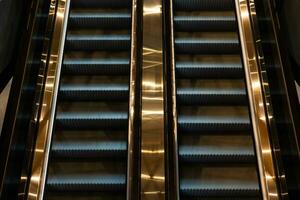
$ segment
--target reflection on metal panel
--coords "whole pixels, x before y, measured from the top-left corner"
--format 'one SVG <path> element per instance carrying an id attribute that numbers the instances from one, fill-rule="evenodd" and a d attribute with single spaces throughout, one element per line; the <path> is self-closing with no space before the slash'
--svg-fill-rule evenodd
<path id="1" fill-rule="evenodd" d="M 3 125 L 6 109 L 9 96 L 12 82 L 13 78 L 11 78 L 11 79 L 7 84 L 4 89 L 0 94 L 0 103 L 1 101 L 0 108 L 0 136 L 1 134 L 1 133 Z"/>
<path id="2" fill-rule="evenodd" d="M 51 2 L 49 15 L 56 15 L 53 34 L 49 61 L 47 69 L 46 79 L 44 89 L 41 112 L 40 116 L 38 120 L 39 126 L 36 143 L 34 151 L 34 155 L 30 180 L 27 199 L 34 200 L 39 200 L 43 199 L 43 195 L 46 176 L 47 166 L 51 139 L 53 122 L 55 111 L 56 98 L 57 94 L 60 74 L 60 70 L 62 59 L 62 55 L 63 51 L 65 34 L 69 8 L 69 0 L 53 0 Z M 57 8 L 56 13 L 54 13 L 56 5 L 57 2 Z"/>
<path id="3" fill-rule="evenodd" d="M 261 182 L 261 187 L 263 195 L 263 199 L 279 199 L 276 182 L 276 176 L 274 167 L 274 163 L 272 155 L 272 150 L 270 142 L 268 126 L 266 118 L 272 116 L 267 116 L 265 108 L 266 108 L 265 101 L 264 103 L 262 88 L 264 83 L 260 80 L 260 73 L 258 63 L 258 59 L 255 52 L 255 45 L 251 25 L 248 1 L 246 0 L 236 0 L 236 8 L 238 23 L 239 25 L 240 37 L 243 55 L 243 60 L 245 67 L 245 72 L 248 92 L 250 103 L 251 116 L 253 125 L 253 129 L 257 156 Z"/>
<path id="4" fill-rule="evenodd" d="M 142 102 L 141 141 L 141 200 L 154 199 L 165 199 L 165 162 L 164 135 L 164 91 L 163 68 L 162 39 L 162 0 L 144 0 L 143 5 L 143 52 L 142 75 Z"/>

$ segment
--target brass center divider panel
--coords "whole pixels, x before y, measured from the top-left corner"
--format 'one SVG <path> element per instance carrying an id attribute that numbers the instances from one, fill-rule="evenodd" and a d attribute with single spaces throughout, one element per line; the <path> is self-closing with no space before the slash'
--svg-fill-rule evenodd
<path id="1" fill-rule="evenodd" d="M 42 99 L 41 107 L 41 111 L 40 115 L 38 119 L 39 126 L 37 136 L 35 148 L 33 154 L 34 154 L 31 172 L 32 172 L 29 183 L 29 186 L 27 198 L 29 200 L 41 200 L 43 199 L 46 177 L 50 146 L 52 135 L 52 130 L 53 126 L 58 88 L 59 83 L 60 71 L 62 61 L 64 45 L 69 9 L 70 4 L 70 0 L 58 0 L 57 2 L 55 1 L 51 2 L 50 9 L 51 12 L 55 12 L 55 8 L 57 5 L 56 11 L 56 15 L 54 24 L 54 28 L 51 45 L 50 56 L 49 60 L 47 64 L 47 70 L 45 79 L 44 93 Z M 55 13 L 49 13 L 50 16 Z"/>
<path id="2" fill-rule="evenodd" d="M 141 200 L 161 200 L 165 199 L 165 150 L 164 131 L 165 127 L 164 110 L 164 94 L 163 63 L 163 55 L 162 50 L 163 46 L 162 17 L 162 0 L 144 0 L 143 5 L 143 43 L 142 66 L 142 100 L 141 110 L 142 114 L 141 121 L 141 190 Z"/>
<path id="3" fill-rule="evenodd" d="M 238 21 L 243 58 L 245 69 L 245 74 L 247 85 L 248 95 L 250 103 L 251 116 L 253 127 L 255 145 L 261 184 L 262 194 L 264 200 L 275 200 L 280 199 L 276 183 L 276 176 L 274 166 L 274 161 L 272 155 L 272 149 L 270 141 L 267 117 L 271 117 L 266 115 L 266 103 L 263 99 L 263 83 L 260 77 L 260 68 L 258 64 L 259 59 L 256 54 L 255 43 L 253 35 L 250 14 L 250 9 L 248 0 L 235 0 L 237 17 Z"/>

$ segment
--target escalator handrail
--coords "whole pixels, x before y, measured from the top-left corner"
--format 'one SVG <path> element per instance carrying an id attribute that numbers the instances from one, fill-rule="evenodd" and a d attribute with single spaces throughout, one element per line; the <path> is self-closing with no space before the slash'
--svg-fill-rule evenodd
<path id="1" fill-rule="evenodd" d="M 47 70 L 45 78 L 45 85 L 41 104 L 42 106 L 39 118 L 37 119 L 39 124 L 37 135 L 36 144 L 34 150 L 33 161 L 31 171 L 31 177 L 30 177 L 28 190 L 27 199 L 34 200 L 43 200 L 44 189 L 46 178 L 47 167 L 49 155 L 55 111 L 58 89 L 61 66 L 62 61 L 68 15 L 69 13 L 70 0 L 55 0 L 52 5 L 49 15 L 55 13 L 55 17 L 51 47 L 49 60 L 47 64 Z"/>
<path id="2" fill-rule="evenodd" d="M 250 110 L 253 129 L 255 146 L 258 164 L 259 173 L 260 177 L 260 181 L 263 199 L 279 199 L 279 197 L 276 179 L 276 173 L 274 167 L 274 162 L 271 143 L 269 137 L 268 118 L 272 116 L 267 115 L 265 102 L 263 98 L 263 93 L 262 88 L 264 83 L 261 80 L 258 62 L 259 58 L 257 57 L 252 29 L 249 4 L 248 0 L 235 0 L 236 9 L 239 31 L 239 35 L 241 43 L 242 54 L 248 93 Z"/>

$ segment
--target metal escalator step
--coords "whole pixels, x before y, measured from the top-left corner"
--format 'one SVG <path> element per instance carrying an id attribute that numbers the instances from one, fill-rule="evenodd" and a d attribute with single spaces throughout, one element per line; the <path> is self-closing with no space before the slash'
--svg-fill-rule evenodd
<path id="1" fill-rule="evenodd" d="M 125 175 L 106 175 L 88 174 L 84 174 L 80 175 L 76 174 L 77 175 L 49 175 L 48 179 L 47 180 L 47 187 L 50 192 L 56 191 L 57 192 L 85 192 L 89 191 L 93 192 L 94 191 L 113 192 L 117 192 L 124 191 L 126 186 L 125 181 Z"/>
<path id="2" fill-rule="evenodd" d="M 177 88 L 177 100 L 179 104 L 184 105 L 189 105 L 193 104 L 195 105 L 199 104 L 214 105 L 243 105 L 247 104 L 247 98 L 245 89 L 234 89 L 236 88 L 228 89 L 219 88 L 211 89 L 189 88 Z"/>
<path id="3" fill-rule="evenodd" d="M 91 112 L 84 113 L 80 112 L 80 113 L 71 112 L 73 113 L 59 112 L 56 117 L 56 125 L 58 128 L 67 129 L 105 129 L 118 130 L 123 129 L 127 127 L 127 122 L 128 116 L 126 112 L 107 112 L 89 113 Z"/>
<path id="4" fill-rule="evenodd" d="M 238 39 L 222 39 L 224 38 L 216 39 L 210 39 L 200 38 L 202 39 L 194 38 L 176 38 L 175 41 L 175 49 L 176 53 L 201 54 L 238 54 L 240 49 L 239 43 Z"/>
<path id="5" fill-rule="evenodd" d="M 203 116 L 195 116 L 179 115 L 178 118 L 178 127 L 179 131 L 184 132 L 210 131 L 215 132 L 220 132 L 218 131 L 226 132 L 230 131 L 231 132 L 247 132 L 251 130 L 251 124 L 249 118 L 247 117 L 242 116 L 238 117 L 223 117 L 209 116 L 211 117 Z"/>
<path id="6" fill-rule="evenodd" d="M 59 97 L 63 100 L 79 101 L 81 100 L 86 101 L 105 100 L 114 100 L 123 101 L 128 99 L 128 85 L 106 84 L 108 85 L 68 85 L 62 84 L 59 91 Z"/>
<path id="7" fill-rule="evenodd" d="M 212 163 L 231 163 L 229 164 L 238 163 L 254 163 L 256 159 L 255 156 L 254 152 L 252 148 L 245 147 L 228 149 L 213 147 L 193 146 L 181 145 L 179 148 L 179 159 L 183 162 L 198 162 L 207 164 Z"/>
<path id="8" fill-rule="evenodd" d="M 244 72 L 241 63 L 215 63 L 185 62 L 179 61 L 177 62 L 176 63 L 176 76 L 179 78 L 242 78 Z"/>
<path id="9" fill-rule="evenodd" d="M 253 183 L 242 182 L 218 184 L 218 182 L 213 182 L 213 181 L 206 183 L 195 183 L 183 180 L 180 186 L 180 192 L 182 196 L 188 197 L 241 197 L 239 198 L 246 197 L 258 197 L 260 192 L 259 191 L 259 187 L 255 182 Z"/>
<path id="10" fill-rule="evenodd" d="M 79 12 L 71 12 L 69 18 L 68 27 L 72 29 L 75 28 L 84 28 L 105 29 L 130 29 L 131 19 L 131 17 L 129 13 L 106 13 L 102 14 L 97 12 L 89 12 L 85 13 Z"/>
<path id="11" fill-rule="evenodd" d="M 62 158 L 66 159 L 73 158 L 80 158 L 84 159 L 88 158 L 92 158 L 111 157 L 111 156 L 116 157 L 125 157 L 127 152 L 127 145 L 125 141 L 118 141 L 110 142 L 112 141 L 90 142 L 74 142 L 70 141 L 72 142 L 54 142 L 51 150 L 53 158 Z"/>
<path id="12" fill-rule="evenodd" d="M 131 5 L 131 0 L 94 0 L 72 0 L 71 4 L 72 8 L 129 8 Z"/>
<path id="13" fill-rule="evenodd" d="M 198 10 L 229 10 L 234 9 L 234 0 L 183 0 L 174 0 L 174 8 L 177 10 L 193 11 Z"/>
<path id="14" fill-rule="evenodd" d="M 185 31 L 189 32 L 202 31 L 235 31 L 236 29 L 236 21 L 234 16 L 175 16 L 174 19 L 174 27 L 176 31 Z"/>
<path id="15" fill-rule="evenodd" d="M 63 62 L 63 66 L 62 71 L 64 74 L 73 75 L 125 75 L 129 74 L 129 59 L 92 59 L 94 58 L 88 59 L 83 59 L 65 58 Z"/>
<path id="16" fill-rule="evenodd" d="M 121 51 L 130 50 L 130 36 L 128 35 L 78 35 L 68 34 L 66 40 L 66 49 L 69 50 L 96 50 L 115 51 Z"/>
<path id="17" fill-rule="evenodd" d="M 244 72 L 241 63 L 214 63 L 186 62 L 178 61 L 176 64 L 176 76 L 179 78 L 242 78 Z"/>

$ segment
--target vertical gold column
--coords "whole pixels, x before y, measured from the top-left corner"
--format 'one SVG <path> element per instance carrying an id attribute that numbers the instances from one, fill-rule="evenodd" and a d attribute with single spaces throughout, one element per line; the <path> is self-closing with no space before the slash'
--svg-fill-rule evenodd
<path id="1" fill-rule="evenodd" d="M 143 39 L 142 72 L 142 102 L 141 137 L 141 200 L 161 200 L 165 199 L 165 160 L 164 137 L 164 90 L 163 69 L 162 38 L 163 34 L 162 29 L 162 0 L 144 0 L 143 5 Z"/>

